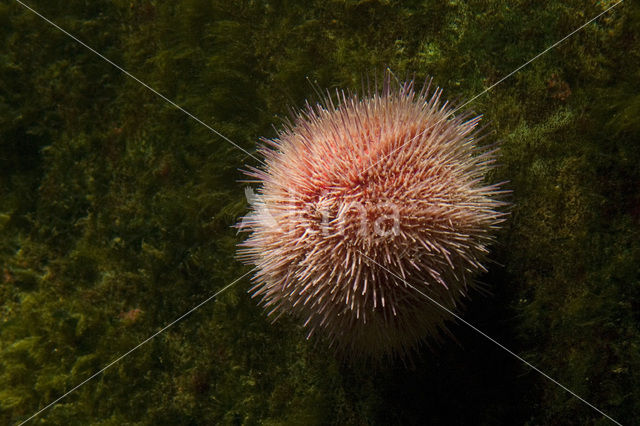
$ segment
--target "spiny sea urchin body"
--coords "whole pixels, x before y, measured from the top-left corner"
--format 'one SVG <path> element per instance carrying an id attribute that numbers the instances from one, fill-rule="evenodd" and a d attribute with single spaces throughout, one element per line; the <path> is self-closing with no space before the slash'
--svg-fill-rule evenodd
<path id="1" fill-rule="evenodd" d="M 412 82 L 394 86 L 387 80 L 382 90 L 362 98 L 342 92 L 336 104 L 329 97 L 321 104 L 309 106 L 279 133 L 276 139 L 263 141 L 264 167 L 246 172 L 260 184 L 257 195 L 251 200 L 252 209 L 239 226 L 251 232 L 239 251 L 242 260 L 257 267 L 252 292 L 273 315 L 292 314 L 300 319 L 310 334 L 323 334 L 341 353 L 376 358 L 385 355 L 404 354 L 425 337 L 439 334 L 450 315 L 433 301 L 453 311 L 473 284 L 472 276 L 482 270 L 493 231 L 503 219 L 499 185 L 484 184 L 484 177 L 494 161 L 495 152 L 476 145 L 479 117 L 455 116 L 448 103 L 440 101 L 441 90 L 437 89 L 429 98 L 428 86 L 416 93 Z"/>

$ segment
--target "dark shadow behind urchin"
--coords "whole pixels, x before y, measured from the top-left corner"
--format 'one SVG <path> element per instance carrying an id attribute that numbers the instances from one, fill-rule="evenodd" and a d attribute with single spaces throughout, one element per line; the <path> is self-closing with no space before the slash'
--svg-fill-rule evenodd
<path id="1" fill-rule="evenodd" d="M 476 275 L 486 271 L 488 248 L 494 241 L 493 233 L 505 219 L 505 183 L 487 184 L 487 175 L 494 167 L 499 144 L 486 145 L 487 126 L 478 126 L 481 116 L 459 111 L 449 102 L 441 100 L 442 88 L 432 89 L 430 78 L 416 91 L 413 78 L 402 82 L 388 68 L 380 81 L 363 80 L 362 93 L 339 91 L 322 93 L 314 86 L 318 100 L 305 103 L 305 108 L 292 113 L 275 139 L 263 139 L 260 151 L 267 164 L 262 168 L 248 168 L 249 183 L 261 184 L 256 194 L 247 192 L 252 211 L 236 226 L 242 231 L 251 231 L 249 238 L 240 244 L 239 259 L 258 268 L 251 291 L 275 319 L 286 313 L 298 318 L 310 336 L 319 336 L 315 343 L 330 346 L 343 361 L 381 367 L 398 360 L 407 368 L 426 346 L 437 356 L 439 341 L 457 339 L 445 326 L 454 318 L 446 311 L 461 312 L 469 291 L 485 292 Z"/>

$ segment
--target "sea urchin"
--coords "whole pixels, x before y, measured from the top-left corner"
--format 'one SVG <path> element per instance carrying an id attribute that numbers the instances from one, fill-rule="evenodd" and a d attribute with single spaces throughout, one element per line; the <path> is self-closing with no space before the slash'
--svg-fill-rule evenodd
<path id="1" fill-rule="evenodd" d="M 417 93 L 413 81 L 394 85 L 387 76 L 382 89 L 363 97 L 340 91 L 335 102 L 329 95 L 320 104 L 308 105 L 273 139 L 263 141 L 264 166 L 245 172 L 261 185 L 251 201 L 252 210 L 238 226 L 251 233 L 238 250 L 242 260 L 257 267 L 252 292 L 275 317 L 287 312 L 299 318 L 310 334 L 321 333 L 342 353 L 375 358 L 407 352 L 425 337 L 440 334 L 449 315 L 422 294 L 453 311 L 473 284 L 472 275 L 485 270 L 483 263 L 494 230 L 503 220 L 500 184 L 484 184 L 485 176 L 495 160 L 495 151 L 477 145 L 479 117 L 456 115 L 448 102 L 440 102 L 440 88 L 429 95 L 429 84 Z"/>

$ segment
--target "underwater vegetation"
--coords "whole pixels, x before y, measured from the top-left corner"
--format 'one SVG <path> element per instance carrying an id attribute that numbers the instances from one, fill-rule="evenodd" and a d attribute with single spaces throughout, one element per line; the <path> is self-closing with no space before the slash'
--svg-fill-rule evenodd
<path id="1" fill-rule="evenodd" d="M 249 270 L 236 257 L 236 247 L 246 236 L 232 228 L 248 211 L 241 168 L 260 164 L 16 2 L 3 0 L 0 7 L 0 424 L 14 424 L 26 419 Z M 462 311 L 463 317 L 623 424 L 634 424 L 640 409 L 640 152 L 638 113 L 640 109 L 640 10 L 635 2 L 623 2 L 464 108 L 483 115 L 500 147 L 496 167 L 487 174 L 488 183 L 509 182 L 509 219 L 496 234 L 486 272 L 475 278 L 490 294 L 472 292 Z M 390 67 L 398 76 L 424 81 L 428 75 L 461 105 L 610 6 L 614 1 L 308 1 L 137 0 L 85 1 L 32 0 L 29 5 L 254 155 L 261 137 L 273 139 L 289 108 L 302 106 L 315 87 L 360 90 L 363 78 Z M 392 361 L 373 369 L 365 363 L 344 364 L 320 339 L 306 340 L 306 332 L 287 314 L 273 325 L 248 293 L 250 280 L 244 279 L 33 419 L 33 423 L 76 424 L 609 424 L 608 420 L 462 324 L 449 322 L 451 338 L 420 350 L 411 367 Z"/>

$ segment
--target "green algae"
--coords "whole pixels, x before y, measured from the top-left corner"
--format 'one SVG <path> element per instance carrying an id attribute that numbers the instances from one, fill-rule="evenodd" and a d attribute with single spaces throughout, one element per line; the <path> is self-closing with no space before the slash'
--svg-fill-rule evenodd
<path id="1" fill-rule="evenodd" d="M 256 162 L 13 1 L 0 4 L 0 304 L 0 422 L 8 424 L 25 419 L 247 271 L 235 258 L 235 245 L 243 238 L 231 227 L 247 210 L 239 168 Z M 640 14 L 636 4 L 625 2 L 468 106 L 488 118 L 493 139 L 501 144 L 500 165 L 490 179 L 510 181 L 512 211 L 493 251 L 490 272 L 480 278 L 493 294 L 474 297 L 464 317 L 622 423 L 632 423 L 640 400 L 640 172 L 638 71 Z M 313 86 L 356 89 L 389 66 L 399 77 L 433 78 L 449 97 L 463 102 L 493 84 L 614 2 L 570 2 L 309 1 L 147 1 L 32 2 L 36 9 L 253 154 L 258 138 L 274 136 L 271 126 L 313 94 Z M 451 328 L 457 340 L 438 343 L 416 358 L 412 371 L 393 363 L 377 369 L 342 363 L 320 342 L 309 342 L 288 318 L 272 324 L 245 292 L 251 284 L 245 279 L 40 415 L 34 422 L 54 424 L 483 424 L 605 424 L 604 418 L 458 323 Z"/>

